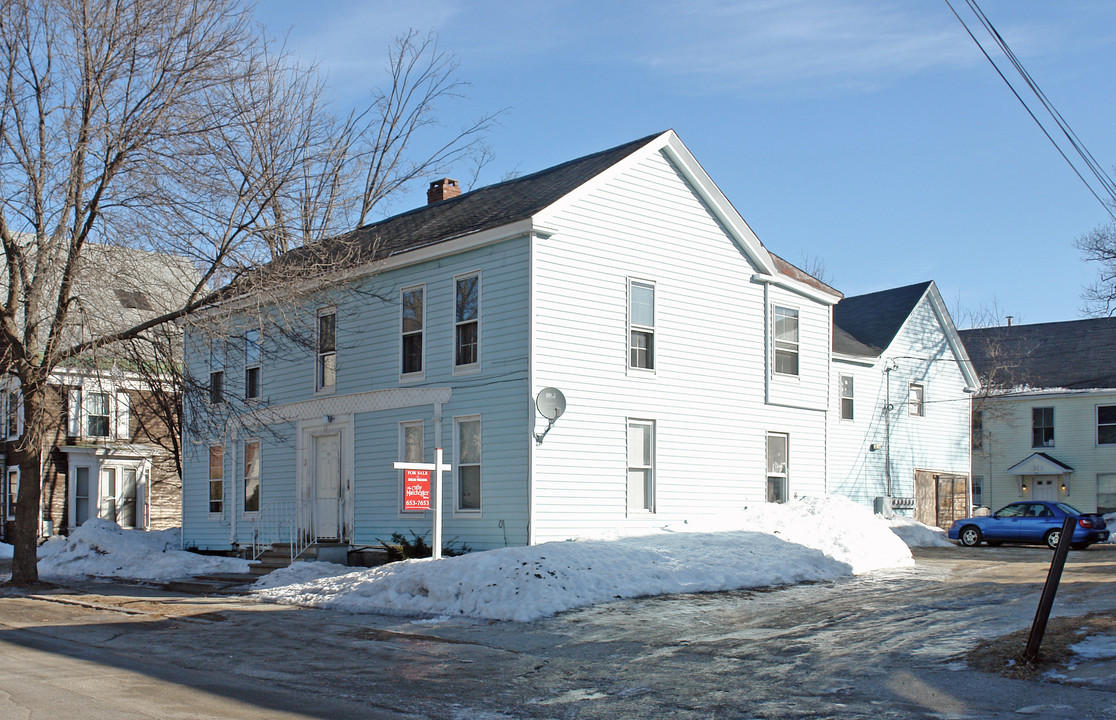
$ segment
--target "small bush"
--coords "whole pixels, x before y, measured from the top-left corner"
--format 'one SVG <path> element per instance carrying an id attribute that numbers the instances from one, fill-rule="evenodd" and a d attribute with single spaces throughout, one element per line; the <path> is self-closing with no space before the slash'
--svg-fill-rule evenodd
<path id="1" fill-rule="evenodd" d="M 392 533 L 390 542 L 379 540 L 380 546 L 386 551 L 389 562 L 411 559 L 432 557 L 432 549 L 426 540 L 427 534 L 420 535 L 411 530 L 409 538 L 402 533 Z M 455 537 L 443 544 L 442 555 L 446 557 L 460 556 L 471 551 L 470 547 L 463 543 L 456 547 L 457 541 Z"/>

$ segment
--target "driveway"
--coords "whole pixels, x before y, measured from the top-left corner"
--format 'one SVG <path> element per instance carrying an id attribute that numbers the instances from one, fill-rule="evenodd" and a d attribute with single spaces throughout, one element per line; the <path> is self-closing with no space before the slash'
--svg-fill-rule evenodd
<path id="1" fill-rule="evenodd" d="M 1042 548 L 918 549 L 914 569 L 772 590 L 671 596 L 622 601 L 530 623 L 390 618 L 268 605 L 241 599 L 196 597 L 116 584 L 91 584 L 29 594 L 10 590 L 0 596 L 0 717 L 243 718 L 608 718 L 1116 718 L 1116 681 L 1085 686 L 1014 679 L 976 672 L 960 658 L 978 641 L 1030 626 L 1052 553 Z M 1055 607 L 1055 616 L 1116 611 L 1116 545 L 1071 553 Z"/>

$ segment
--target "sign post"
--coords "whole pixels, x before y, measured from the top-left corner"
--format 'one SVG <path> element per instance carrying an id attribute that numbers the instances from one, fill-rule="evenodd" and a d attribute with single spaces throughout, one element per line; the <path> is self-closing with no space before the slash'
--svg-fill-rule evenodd
<path id="1" fill-rule="evenodd" d="M 442 482 L 442 473 L 450 470 L 451 466 L 443 464 L 443 448 L 436 448 L 435 463 L 418 463 L 394 462 L 394 468 L 404 470 L 404 511 L 433 510 L 432 557 L 435 561 L 441 558 L 442 546 L 442 500 L 441 496 Z"/>

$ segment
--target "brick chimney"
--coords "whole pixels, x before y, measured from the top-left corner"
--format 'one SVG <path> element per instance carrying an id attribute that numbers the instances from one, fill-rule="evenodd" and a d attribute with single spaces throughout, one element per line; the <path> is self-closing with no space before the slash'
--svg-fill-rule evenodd
<path id="1" fill-rule="evenodd" d="M 456 197 L 461 194 L 461 190 L 457 180 L 448 178 L 445 178 L 431 182 L 427 192 L 427 197 L 428 205 Z"/>

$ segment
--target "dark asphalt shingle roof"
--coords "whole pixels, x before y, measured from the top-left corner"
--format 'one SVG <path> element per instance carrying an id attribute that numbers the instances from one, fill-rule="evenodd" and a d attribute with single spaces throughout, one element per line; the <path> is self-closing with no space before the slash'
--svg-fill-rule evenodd
<path id="1" fill-rule="evenodd" d="M 833 309 L 833 351 L 840 354 L 877 357 L 888 347 L 901 327 L 932 283 L 926 282 L 862 295 L 843 298 Z"/>
<path id="2" fill-rule="evenodd" d="M 453 198 L 420 207 L 362 227 L 347 235 L 288 252 L 281 262 L 299 264 L 343 257 L 350 266 L 442 242 L 474 232 L 499 227 L 529 218 L 663 134 L 657 133 L 613 148 L 581 157 L 532 174 L 477 189 Z"/>
<path id="3" fill-rule="evenodd" d="M 1116 317 L 964 330 L 959 333 L 969 355 L 982 379 L 991 376 L 993 384 L 1003 387 L 1024 385 L 1035 388 L 1095 389 L 1116 387 Z"/>

